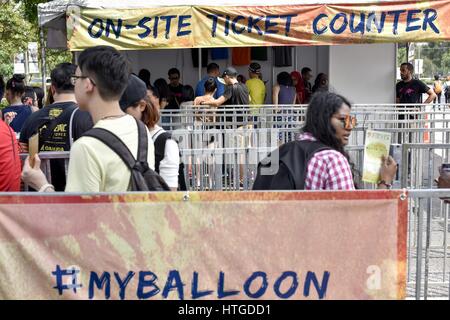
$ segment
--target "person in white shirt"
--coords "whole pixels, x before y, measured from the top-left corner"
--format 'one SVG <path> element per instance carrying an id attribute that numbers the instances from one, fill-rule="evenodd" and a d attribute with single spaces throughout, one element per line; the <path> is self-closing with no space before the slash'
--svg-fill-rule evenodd
<path id="1" fill-rule="evenodd" d="M 132 74 L 128 82 L 128 85 L 119 103 L 122 110 L 135 118 L 144 122 L 150 131 L 151 136 L 155 147 L 155 170 L 165 181 L 172 191 L 176 191 L 179 187 L 179 173 L 180 161 L 179 148 L 177 142 L 171 138 L 169 134 L 164 129 L 157 125 L 160 118 L 159 107 L 159 98 L 155 88 L 151 86 L 147 86 L 143 81 L 136 76 Z M 165 140 L 158 141 L 160 138 Z"/>
<path id="2" fill-rule="evenodd" d="M 112 47 L 106 46 L 98 46 L 84 50 L 79 57 L 76 72 L 72 79 L 75 89 L 75 97 L 81 110 L 89 111 L 94 123 L 94 128 L 103 128 L 113 133 L 121 139 L 136 159 L 138 144 L 138 129 L 135 119 L 122 111 L 119 105 L 119 100 L 127 86 L 131 71 L 129 63 L 124 55 Z M 115 152 L 100 141 L 92 137 L 83 136 L 75 142 L 71 148 L 66 188 L 65 192 L 124 192 L 130 189 L 131 172 L 127 166 Z M 53 186 L 49 184 L 40 168 L 40 159 L 36 154 L 34 167 L 30 166 L 29 159 L 25 160 L 22 176 L 23 181 L 37 190 L 49 192 L 54 190 Z M 154 169 L 154 148 L 148 131 L 149 141 L 147 162 L 150 168 Z"/>

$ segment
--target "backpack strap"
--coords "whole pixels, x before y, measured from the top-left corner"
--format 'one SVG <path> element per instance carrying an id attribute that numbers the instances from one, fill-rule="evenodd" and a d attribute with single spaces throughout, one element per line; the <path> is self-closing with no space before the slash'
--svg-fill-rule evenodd
<path id="1" fill-rule="evenodd" d="M 147 137 L 145 125 L 138 120 L 136 121 L 138 128 L 139 141 L 138 142 L 138 151 L 137 156 L 138 160 L 135 159 L 133 155 L 129 149 L 119 137 L 112 132 L 108 130 L 101 128 L 92 128 L 82 135 L 87 136 L 95 138 L 101 141 L 116 153 L 123 161 L 129 169 L 135 169 L 136 166 L 143 162 L 148 166 L 147 161 L 148 137 Z"/>
<path id="2" fill-rule="evenodd" d="M 87 136 L 95 138 L 101 141 L 116 153 L 130 170 L 131 172 L 131 190 L 149 191 L 147 184 L 143 175 L 146 171 L 150 170 L 147 160 L 148 148 L 148 138 L 146 128 L 144 124 L 138 120 L 136 120 L 138 131 L 138 144 L 137 161 L 133 156 L 129 149 L 120 138 L 110 131 L 102 128 L 93 128 L 86 132 L 83 136 Z"/>
<path id="3" fill-rule="evenodd" d="M 160 163 L 164 157 L 165 153 L 165 148 L 167 140 L 172 138 L 172 136 L 170 132 L 163 132 L 157 136 L 156 139 L 153 138 L 155 149 L 155 171 L 159 173 L 159 167 Z M 155 133 L 154 137 L 157 133 Z"/>
<path id="4" fill-rule="evenodd" d="M 110 131 L 102 128 L 92 128 L 86 132 L 83 136 L 91 137 L 95 138 L 99 140 L 115 152 L 119 156 L 129 169 L 133 168 L 136 162 L 131 152 L 127 146 L 123 142 L 119 137 Z"/>
<path id="5" fill-rule="evenodd" d="M 141 163 L 141 164 L 146 163 L 147 163 L 148 157 L 148 135 L 146 126 L 139 120 L 135 119 L 136 121 L 137 126 L 138 130 L 138 146 L 137 161 Z"/>
<path id="6" fill-rule="evenodd" d="M 72 146 L 74 141 L 73 136 L 73 123 L 75 114 L 79 109 L 79 107 L 76 107 L 73 111 L 70 117 L 69 124 L 69 139 L 70 149 Z"/>
<path id="7" fill-rule="evenodd" d="M 296 190 L 303 190 L 305 185 L 306 175 L 307 177 L 308 164 L 311 159 L 316 153 L 321 151 L 330 149 L 331 148 L 320 142 L 316 141 L 293 141 L 291 142 L 295 148 L 299 148 L 304 152 L 288 152 L 282 155 L 281 155 L 283 162 L 286 166 L 290 172 L 294 181 Z M 299 154 L 303 154 L 304 158 L 303 167 L 300 167 L 298 159 Z"/>

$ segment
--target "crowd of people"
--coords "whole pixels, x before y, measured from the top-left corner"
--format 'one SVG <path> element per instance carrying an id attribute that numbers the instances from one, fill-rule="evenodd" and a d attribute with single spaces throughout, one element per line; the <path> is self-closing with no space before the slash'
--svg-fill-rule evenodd
<path id="1" fill-rule="evenodd" d="M 161 109 L 172 110 L 182 109 L 183 104 L 206 104 L 215 106 L 226 105 L 250 105 L 255 109 L 265 104 L 283 105 L 290 104 L 307 104 L 310 100 L 313 93 L 319 91 L 328 91 L 328 78 L 326 74 L 319 73 L 313 85 L 309 82 L 313 76 L 311 68 L 306 67 L 300 71 L 282 72 L 277 75 L 277 82 L 272 89 L 273 94 L 270 101 L 267 97 L 267 81 L 263 81 L 261 65 L 253 61 L 248 67 L 248 80 L 233 67 L 228 67 L 222 73 L 218 64 L 214 63 L 207 64 L 207 73 L 194 87 L 188 84 L 181 84 L 181 72 L 176 68 L 171 68 L 168 72 L 169 84 L 162 78 L 156 79 L 152 85 L 158 89 Z M 147 85 L 151 85 L 151 74 L 149 70 L 141 69 L 138 75 Z M 205 83 L 209 81 L 209 90 L 214 90 L 208 93 L 205 88 Z M 210 85 L 215 82 L 214 89 Z M 167 123 L 163 118 L 162 123 Z"/>
<path id="2" fill-rule="evenodd" d="M 59 64 L 51 73 L 50 103 L 42 108 L 42 95 L 26 87 L 23 76 L 15 75 L 0 89 L 1 95 L 5 92 L 9 106 L 2 110 L 0 125 L 0 191 L 21 191 L 20 178 L 35 190 L 41 192 L 65 191 L 70 192 L 124 192 L 130 190 L 130 182 L 133 176 L 121 155 L 90 133 L 92 128 L 101 129 L 127 147 L 133 158 L 138 159 L 143 147 L 148 159 L 136 161 L 134 169 L 138 167 L 157 172 L 171 190 L 186 190 L 179 148 L 176 140 L 164 128 L 165 119 L 160 117 L 160 109 L 181 109 L 185 103 L 196 106 L 247 105 L 259 107 L 266 102 L 266 85 L 261 76 L 261 66 L 254 62 L 249 65 L 249 79 L 244 83 L 238 80 L 239 75 L 235 68 L 229 66 L 221 73 L 217 64 L 211 63 L 207 68 L 207 75 L 194 87 L 182 84 L 180 71 L 174 67 L 168 71 L 169 84 L 162 78 L 151 83 L 151 73 L 143 68 L 138 75 L 132 74 L 130 65 L 125 56 L 115 49 L 107 46 L 97 46 L 85 50 L 80 54 L 77 65 L 66 63 Z M 281 72 L 273 89 L 272 104 L 298 104 L 309 103 L 306 122 L 298 139 L 302 144 L 317 142 L 323 144 L 323 149 L 312 154 L 307 165 L 303 188 L 309 190 L 354 190 L 357 186 L 354 181 L 357 174 L 344 148 L 357 121 L 351 114 L 351 103 L 343 97 L 329 91 L 328 76 L 322 73 L 318 75 L 313 85 L 309 82 L 313 77 L 311 68 L 304 68 L 299 72 Z M 428 93 L 427 103 L 435 99 L 435 93 L 418 80 L 412 79 L 413 70 L 409 64 L 403 64 L 401 68 L 402 80 L 397 86 L 397 102 L 403 103 L 414 102 L 419 94 Z M 71 153 L 67 174 L 64 160 L 56 159 L 51 160 L 51 184 L 40 168 L 41 161 L 38 155 L 21 163 L 19 152 L 28 152 L 30 138 L 37 133 L 39 137 L 39 151 L 67 151 Z M 390 156 L 383 159 L 378 188 L 390 188 L 398 166 Z M 148 144 L 142 147 L 140 143 L 140 124 L 144 124 Z M 448 178 L 441 176 L 439 186 L 448 186 Z M 215 121 L 205 118 L 200 121 Z"/>

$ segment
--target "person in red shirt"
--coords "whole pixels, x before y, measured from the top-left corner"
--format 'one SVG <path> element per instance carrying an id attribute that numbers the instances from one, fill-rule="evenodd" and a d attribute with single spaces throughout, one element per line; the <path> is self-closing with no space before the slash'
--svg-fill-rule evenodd
<path id="1" fill-rule="evenodd" d="M 16 192 L 20 191 L 21 167 L 21 163 L 19 155 L 19 147 L 14 130 L 2 120 L 0 120 L 0 192 L 11 191 Z"/>
<path id="2" fill-rule="evenodd" d="M 294 85 L 296 89 L 297 96 L 296 97 L 296 104 L 304 104 L 306 101 L 306 95 L 305 91 L 304 80 L 301 75 L 300 72 L 296 71 L 292 71 L 290 74 Z"/>

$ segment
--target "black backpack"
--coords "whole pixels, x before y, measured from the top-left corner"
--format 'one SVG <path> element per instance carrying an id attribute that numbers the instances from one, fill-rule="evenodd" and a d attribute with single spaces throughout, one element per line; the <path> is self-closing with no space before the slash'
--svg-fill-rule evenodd
<path id="1" fill-rule="evenodd" d="M 136 120 L 138 131 L 138 146 L 137 161 L 133 156 L 128 147 L 124 144 L 122 140 L 113 133 L 103 128 L 94 128 L 86 132 L 83 136 L 87 136 L 95 138 L 101 141 L 116 153 L 123 161 L 131 171 L 131 176 L 130 181 L 131 191 L 170 191 L 170 189 L 164 180 L 153 170 L 149 166 L 147 161 L 148 149 L 148 138 L 147 129 L 141 121 Z"/>
<path id="2" fill-rule="evenodd" d="M 159 174 L 159 170 L 160 162 L 163 160 L 165 153 L 166 140 L 171 139 L 178 143 L 175 139 L 172 138 L 172 134 L 169 132 L 163 132 L 154 140 L 155 152 L 155 171 Z M 180 161 L 178 175 L 178 191 L 186 191 L 187 187 L 185 179 L 185 167 L 183 162 L 181 162 L 181 152 L 180 155 Z"/>
<path id="3" fill-rule="evenodd" d="M 309 161 L 315 153 L 324 150 L 331 149 L 322 143 L 314 141 L 292 141 L 283 145 L 278 148 L 278 159 L 270 157 L 274 156 L 274 152 L 270 153 L 268 157 L 264 159 L 258 164 L 257 175 L 253 186 L 253 190 L 303 190 L 305 186 L 305 182 L 307 166 Z M 278 161 L 278 168 L 271 168 L 274 161 Z M 266 171 L 263 176 L 261 173 L 262 170 Z"/>

